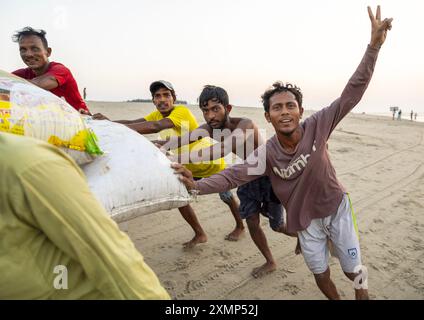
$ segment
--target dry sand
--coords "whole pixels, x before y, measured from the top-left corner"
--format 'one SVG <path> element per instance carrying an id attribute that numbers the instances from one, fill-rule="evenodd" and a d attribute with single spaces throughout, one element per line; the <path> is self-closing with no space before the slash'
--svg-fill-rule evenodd
<path id="1" fill-rule="evenodd" d="M 424 123 L 406 121 L 393 121 L 389 118 L 355 114 L 350 114 L 338 125 L 329 142 L 329 150 L 340 181 L 349 190 L 358 221 L 363 263 L 368 268 L 370 297 L 374 299 L 424 299 Z M 302 256 L 294 255 L 295 239 L 273 232 L 265 218 L 261 223 L 278 266 L 276 271 L 256 280 L 250 275 L 251 269 L 264 263 L 264 259 L 252 241 L 247 231 L 239 242 L 224 241 L 224 236 L 234 228 L 234 222 L 228 207 L 215 195 L 200 196 L 192 205 L 209 238 L 207 243 L 199 245 L 190 251 L 183 250 L 181 244 L 193 237 L 193 232 L 176 209 L 159 212 L 139 217 L 129 222 L 129 236 L 174 299 L 325 299 L 315 284 L 312 274 L 308 271 Z M 133 119 L 142 117 L 155 109 L 152 104 L 92 102 L 88 105 L 93 112 L 101 112 L 113 119 Z M 338 261 L 333 257 L 330 264 L 333 279 L 343 299 L 354 299 L 354 293 L 351 282 L 343 275 Z M 264 119 L 262 109 L 250 108 L 234 108 L 231 115 L 250 117 L 262 128 L 266 128 L 269 138 L 274 130 Z M 190 108 L 201 124 L 203 120 L 198 108 Z"/>

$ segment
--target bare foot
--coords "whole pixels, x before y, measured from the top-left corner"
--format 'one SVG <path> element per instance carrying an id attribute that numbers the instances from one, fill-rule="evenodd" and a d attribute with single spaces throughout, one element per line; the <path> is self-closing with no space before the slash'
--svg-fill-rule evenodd
<path id="1" fill-rule="evenodd" d="M 192 248 L 198 244 L 207 242 L 207 238 L 206 234 L 202 235 L 195 235 L 190 241 L 183 243 L 183 245 L 184 249 L 188 249 Z"/>
<path id="2" fill-rule="evenodd" d="M 263 276 L 276 270 L 276 264 L 273 262 L 266 262 L 266 263 L 259 267 L 253 269 L 251 274 L 254 278 L 258 278 Z"/>
<path id="3" fill-rule="evenodd" d="M 232 241 L 238 241 L 240 238 L 244 233 L 244 228 L 242 228 L 236 227 L 232 232 L 225 237 L 225 240 Z"/>

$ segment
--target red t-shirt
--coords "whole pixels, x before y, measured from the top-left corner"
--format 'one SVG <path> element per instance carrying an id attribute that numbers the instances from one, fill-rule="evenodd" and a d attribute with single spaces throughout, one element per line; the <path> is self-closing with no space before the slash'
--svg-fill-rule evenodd
<path id="1" fill-rule="evenodd" d="M 59 85 L 55 89 L 49 90 L 54 94 L 59 97 L 64 97 L 67 102 L 78 111 L 81 109 L 88 111 L 88 109 L 78 90 L 77 84 L 72 74 L 68 68 L 63 65 L 59 63 L 54 62 L 50 62 L 47 70 L 45 74 L 48 74 L 54 77 L 57 81 Z M 19 69 L 11 73 L 25 79 L 30 80 L 36 77 L 35 73 L 29 68 L 22 68 L 24 69 Z"/>

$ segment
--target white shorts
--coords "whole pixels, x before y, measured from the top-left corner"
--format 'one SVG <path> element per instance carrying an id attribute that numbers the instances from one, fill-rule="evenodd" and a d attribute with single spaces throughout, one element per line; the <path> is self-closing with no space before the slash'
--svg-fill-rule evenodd
<path id="1" fill-rule="evenodd" d="M 298 232 L 298 236 L 303 255 L 308 268 L 315 274 L 320 274 L 325 272 L 328 268 L 329 254 L 329 249 L 326 241 L 330 239 L 335 250 L 335 255 L 339 260 L 343 271 L 349 273 L 353 273 L 356 267 L 361 265 L 361 258 L 356 220 L 350 201 L 349 196 L 345 193 L 336 213 L 325 218 L 313 219 L 309 227 L 305 230 Z"/>

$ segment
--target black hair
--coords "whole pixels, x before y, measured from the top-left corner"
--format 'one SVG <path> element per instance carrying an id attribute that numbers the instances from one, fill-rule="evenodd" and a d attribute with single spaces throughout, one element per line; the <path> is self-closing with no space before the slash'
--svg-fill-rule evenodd
<path id="1" fill-rule="evenodd" d="M 209 100 L 214 100 L 220 103 L 225 107 L 229 105 L 229 97 L 227 93 L 223 88 L 211 85 L 206 85 L 203 89 L 199 97 L 199 107 L 206 106 Z"/>
<path id="2" fill-rule="evenodd" d="M 46 31 L 42 30 L 43 29 L 38 30 L 31 27 L 26 27 L 21 30 L 17 31 L 16 32 L 12 37 L 13 42 L 19 42 L 19 41 L 22 37 L 29 36 L 36 36 L 40 38 L 46 50 L 48 47 L 48 42 L 45 36 L 46 36 Z"/>
<path id="3" fill-rule="evenodd" d="M 164 85 L 160 83 L 158 83 L 153 89 L 151 93 L 152 95 L 152 99 L 154 99 L 154 95 L 159 89 L 163 88 L 170 91 L 175 103 L 177 99 L 176 100 L 176 95 L 174 90 L 171 90 Z"/>
<path id="4" fill-rule="evenodd" d="M 275 94 L 283 92 L 291 92 L 295 97 L 298 103 L 300 109 L 302 106 L 302 102 L 303 96 L 301 91 L 300 88 L 295 85 L 293 85 L 289 83 L 284 84 L 283 82 L 279 81 L 277 81 L 261 96 L 263 105 L 266 112 L 269 112 L 269 106 L 270 108 L 269 102 L 270 98 Z"/>

